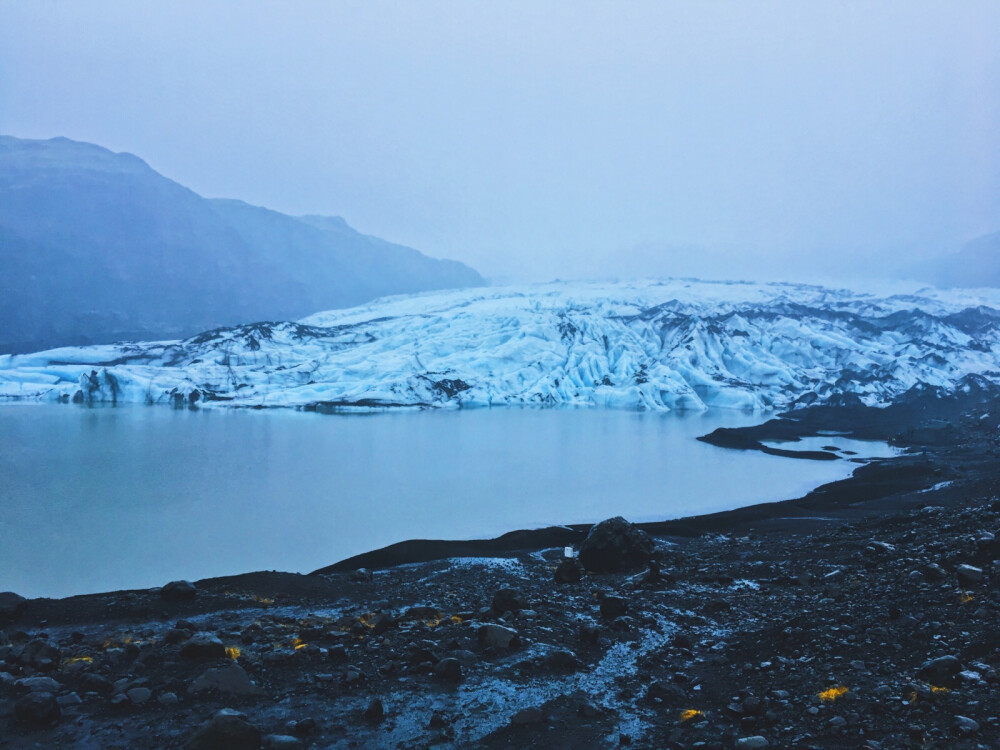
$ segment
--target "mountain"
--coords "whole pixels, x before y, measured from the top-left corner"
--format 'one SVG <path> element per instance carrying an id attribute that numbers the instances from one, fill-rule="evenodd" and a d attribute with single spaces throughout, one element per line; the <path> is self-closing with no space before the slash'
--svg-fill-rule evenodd
<path id="1" fill-rule="evenodd" d="M 977 238 L 965 244 L 959 251 L 925 263 L 916 270 L 915 276 L 945 288 L 963 288 L 1000 287 L 1000 231 Z"/>
<path id="2" fill-rule="evenodd" d="M 923 291 L 918 294 L 879 296 L 806 285 L 675 281 L 604 284 L 573 283 L 439 292 L 385 299 L 369 305 L 317 314 L 298 322 L 258 324 L 212 330 L 183 341 L 60 349 L 30 355 L 0 356 L 0 398 L 299 407 L 321 410 L 398 406 L 574 405 L 657 410 L 720 407 L 763 410 L 856 397 L 868 404 L 885 404 L 918 384 L 953 390 L 972 375 L 1000 382 L 1000 292 Z"/>
<path id="3" fill-rule="evenodd" d="M 415 250 L 360 234 L 337 217 L 293 217 L 237 201 L 206 199 L 157 173 L 138 157 L 63 138 L 41 141 L 0 136 L 0 352 L 30 351 L 51 346 L 187 336 L 208 328 L 256 321 L 294 319 L 318 310 L 355 305 L 384 295 L 480 285 L 485 283 L 475 271 L 455 261 L 431 259 Z"/>

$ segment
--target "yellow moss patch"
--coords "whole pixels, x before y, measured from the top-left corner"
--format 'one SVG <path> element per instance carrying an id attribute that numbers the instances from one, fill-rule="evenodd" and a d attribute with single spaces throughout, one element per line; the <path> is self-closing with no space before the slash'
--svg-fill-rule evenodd
<path id="1" fill-rule="evenodd" d="M 683 711 L 680 715 L 680 721 L 685 722 L 704 716 L 704 712 L 700 710 L 692 709 L 688 709 Z"/>
<path id="2" fill-rule="evenodd" d="M 63 661 L 63 665 L 67 666 L 79 663 L 93 663 L 93 657 L 89 656 L 76 656 L 74 657 L 69 657 Z"/>
<path id="3" fill-rule="evenodd" d="M 239 658 L 241 654 L 241 648 L 234 646 L 230 646 L 225 648 L 226 656 L 233 660 L 235 660 Z"/>
<path id="4" fill-rule="evenodd" d="M 294 650 L 298 651 L 309 645 L 300 638 L 297 637 L 293 639 L 292 643 Z"/>
<path id="5" fill-rule="evenodd" d="M 824 702 L 833 702 L 840 698 L 849 692 L 848 688 L 844 686 L 835 686 L 823 691 L 818 694 L 819 699 Z"/>
<path id="6" fill-rule="evenodd" d="M 930 687 L 932 694 L 946 694 L 952 691 L 948 688 L 931 685 Z"/>
<path id="7" fill-rule="evenodd" d="M 975 599 L 972 595 L 964 591 L 959 597 L 959 599 L 962 604 L 966 604 L 971 602 Z"/>

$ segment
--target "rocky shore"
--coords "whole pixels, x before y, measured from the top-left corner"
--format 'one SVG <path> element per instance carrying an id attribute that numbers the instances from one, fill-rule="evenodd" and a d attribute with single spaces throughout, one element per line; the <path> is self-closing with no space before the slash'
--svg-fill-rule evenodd
<path id="1" fill-rule="evenodd" d="M 868 410 L 856 403 L 806 408 L 757 428 L 708 436 L 713 442 L 756 450 L 779 434 L 785 439 L 833 431 L 890 440 L 911 450 L 904 458 L 861 465 L 853 478 L 794 501 L 637 528 L 618 518 L 597 525 L 524 532 L 483 543 L 409 542 L 307 575 L 268 573 L 168 584 L 164 588 L 35 601 L 0 593 L 0 748 L 650 748 L 996 748 L 1000 746 L 1000 517 L 996 397 L 993 388 L 973 383 L 953 396 L 917 391 L 888 410 Z"/>

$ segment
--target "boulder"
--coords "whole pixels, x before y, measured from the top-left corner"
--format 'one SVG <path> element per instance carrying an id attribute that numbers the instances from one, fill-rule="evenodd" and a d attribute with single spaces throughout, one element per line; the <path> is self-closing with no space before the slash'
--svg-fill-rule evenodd
<path id="1" fill-rule="evenodd" d="M 220 658 L 225 656 L 225 648 L 223 642 L 214 634 L 207 632 L 197 632 L 188 639 L 180 648 L 180 655 L 185 658 L 202 659 Z"/>
<path id="2" fill-rule="evenodd" d="M 586 570 L 600 573 L 625 571 L 646 566 L 653 557 L 654 547 L 652 540 L 648 535 L 620 516 L 600 522 L 593 526 L 580 546 L 578 559 Z"/>
<path id="3" fill-rule="evenodd" d="M 527 607 L 527 603 L 523 596 L 515 590 L 510 588 L 505 588 L 497 591 L 494 595 L 492 601 L 491 608 L 494 613 L 498 615 L 502 615 L 507 612 L 519 612 Z"/>
<path id="4" fill-rule="evenodd" d="M 189 601 L 194 599 L 197 595 L 197 588 L 189 581 L 180 580 L 171 582 L 162 587 L 160 591 L 160 597 L 167 601 Z"/>
<path id="5" fill-rule="evenodd" d="M 261 750 L 261 732 L 250 723 L 245 715 L 232 709 L 222 709 L 217 713 L 195 733 L 185 746 L 185 750 Z"/>
<path id="6" fill-rule="evenodd" d="M 961 663 L 957 657 L 952 655 L 947 655 L 930 660 L 924 663 L 916 674 L 918 678 L 934 686 L 949 686 L 961 670 Z"/>
<path id="7" fill-rule="evenodd" d="M 14 707 L 15 718 L 21 723 L 35 727 L 47 726 L 56 722 L 60 716 L 59 706 L 54 696 L 47 692 L 31 692 L 17 701 Z"/>
<path id="8" fill-rule="evenodd" d="M 585 571 L 578 559 L 574 558 L 566 558 L 560 562 L 555 571 L 554 578 L 557 583 L 575 583 L 581 580 Z"/>
<path id="9" fill-rule="evenodd" d="M 244 669 L 234 662 L 226 666 L 208 669 L 192 682 L 188 689 L 189 693 L 196 693 L 215 690 L 221 693 L 233 695 L 255 695 L 262 691 L 252 682 Z"/>
<path id="10" fill-rule="evenodd" d="M 519 644 L 518 634 L 515 630 L 494 624 L 485 624 L 478 629 L 477 634 L 479 645 L 486 648 L 503 649 L 515 647 Z"/>

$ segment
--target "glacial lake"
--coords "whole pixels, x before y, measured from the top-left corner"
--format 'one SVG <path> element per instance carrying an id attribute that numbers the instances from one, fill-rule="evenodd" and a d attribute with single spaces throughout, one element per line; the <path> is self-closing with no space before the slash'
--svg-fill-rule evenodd
<path id="1" fill-rule="evenodd" d="M 818 485 L 849 476 L 856 465 L 847 461 L 807 461 L 713 447 L 694 439 L 718 427 L 755 424 L 768 417 L 723 410 L 684 415 L 600 410 L 512 409 L 402 412 L 330 416 L 286 411 L 178 410 L 162 407 L 87 408 L 70 405 L 14 405 L 0 406 L 0 588 L 29 596 L 60 596 L 161 585 L 176 578 L 194 579 L 262 570 L 307 572 L 362 552 L 410 538 L 488 538 L 515 529 L 597 521 L 616 514 L 637 522 L 675 518 L 800 496 Z M 821 443 L 855 449 L 859 447 L 833 435 Z M 888 455 L 884 444 L 867 455 Z"/>

